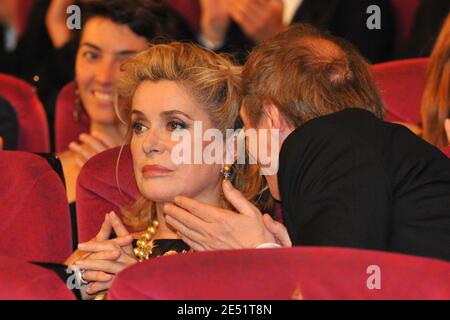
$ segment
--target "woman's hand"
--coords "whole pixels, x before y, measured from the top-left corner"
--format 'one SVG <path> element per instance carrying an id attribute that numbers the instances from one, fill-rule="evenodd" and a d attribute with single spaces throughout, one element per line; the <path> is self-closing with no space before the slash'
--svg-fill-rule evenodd
<path id="1" fill-rule="evenodd" d="M 79 249 L 89 254 L 82 259 L 75 262 L 75 267 L 85 270 L 83 277 L 84 281 L 91 282 L 84 291 L 90 296 L 102 293 L 109 289 L 115 276 L 121 271 L 137 262 L 133 252 L 132 244 L 133 238 L 114 212 L 109 214 L 109 222 L 118 237 L 116 239 L 100 241 L 96 240 L 85 243 L 79 245 Z"/>
<path id="2" fill-rule="evenodd" d="M 264 243 L 276 243 L 277 241 L 284 245 L 290 245 L 290 241 L 286 230 L 283 226 L 268 218 L 264 218 L 260 211 L 237 190 L 233 187 L 229 181 L 224 181 L 223 186 L 224 195 L 239 213 L 212 206 L 184 197 L 177 197 L 175 200 L 176 205 L 168 204 L 164 206 L 164 210 L 167 215 L 166 218 L 167 223 L 174 227 L 183 241 L 196 251 L 204 251 L 230 249 L 236 249 L 255 248 Z"/>
<path id="3" fill-rule="evenodd" d="M 247 35 L 255 41 L 259 42 L 275 35 L 285 29 L 283 22 L 283 15 L 284 5 L 282 0 L 229 0 L 229 12 L 234 21 L 240 26 Z"/>
<path id="4" fill-rule="evenodd" d="M 110 214 L 106 214 L 105 217 L 104 221 L 99 232 L 98 233 L 91 241 L 103 241 L 108 240 L 110 236 L 113 229 L 113 228 L 110 222 Z M 89 253 L 81 251 L 82 250 L 76 250 L 65 262 L 64 264 L 68 266 L 69 266 L 73 265 L 76 261 L 84 258 L 89 255 Z"/>
<path id="5" fill-rule="evenodd" d="M 108 149 L 113 148 L 119 145 L 117 142 L 103 134 L 94 132 L 91 134 L 81 134 L 79 137 L 81 144 L 75 142 L 69 143 L 69 149 L 77 155 L 76 162 L 80 168 L 91 158 L 97 154 L 107 150 Z"/>

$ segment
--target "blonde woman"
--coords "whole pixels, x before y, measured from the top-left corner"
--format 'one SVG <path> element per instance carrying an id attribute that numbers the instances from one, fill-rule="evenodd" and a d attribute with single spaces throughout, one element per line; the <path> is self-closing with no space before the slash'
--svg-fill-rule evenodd
<path id="1" fill-rule="evenodd" d="M 80 245 L 79 249 L 91 255 L 75 262 L 76 267 L 83 270 L 83 281 L 90 282 L 85 293 L 94 294 L 107 290 L 116 274 L 128 266 L 152 257 L 190 251 L 190 246 L 182 241 L 174 228 L 166 222 L 162 207 L 173 202 L 177 196 L 184 195 L 216 207 L 233 210 L 233 196 L 226 193 L 228 183 L 232 183 L 247 199 L 253 201 L 263 213 L 271 211 L 271 201 L 263 199 L 263 179 L 256 165 L 230 163 L 202 164 L 176 164 L 171 154 L 176 144 L 172 138 L 173 134 L 193 136 L 195 121 L 201 122 L 203 130 L 217 129 L 221 132 L 239 127 L 239 110 L 241 102 L 240 87 L 240 70 L 224 57 L 191 44 L 174 43 L 166 45 L 155 45 L 134 57 L 124 65 L 118 88 L 121 98 L 125 100 L 125 108 L 119 111 L 128 125 L 135 177 L 142 197 L 130 210 L 124 211 L 124 225 L 115 213 L 108 214 L 99 235 L 93 241 Z M 283 227 L 267 217 L 257 215 L 248 219 L 264 225 L 265 222 L 269 227 L 248 236 L 259 240 L 254 245 L 277 242 L 273 233 Z M 77 251 L 66 263 L 70 265 L 81 256 Z M 107 240 L 112 229 L 119 238 L 112 240 Z M 127 228 L 144 231 L 129 235 Z M 208 143 L 203 142 L 202 151 L 207 147 Z M 189 146 L 193 152 L 194 145 Z"/>

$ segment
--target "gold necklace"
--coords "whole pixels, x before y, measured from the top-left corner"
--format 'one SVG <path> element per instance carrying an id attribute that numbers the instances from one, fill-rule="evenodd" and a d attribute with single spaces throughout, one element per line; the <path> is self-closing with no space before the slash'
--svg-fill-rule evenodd
<path id="1" fill-rule="evenodd" d="M 137 242 L 137 248 L 134 249 L 134 253 L 139 262 L 144 262 L 142 261 L 148 260 L 152 253 L 154 247 L 155 247 L 154 243 L 153 238 L 157 232 L 157 230 L 159 226 L 159 222 L 155 219 L 152 223 L 152 224 Z"/>

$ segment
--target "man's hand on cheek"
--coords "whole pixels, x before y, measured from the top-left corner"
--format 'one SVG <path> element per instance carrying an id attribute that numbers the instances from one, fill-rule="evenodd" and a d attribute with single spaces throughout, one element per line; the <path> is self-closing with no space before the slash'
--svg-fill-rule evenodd
<path id="1" fill-rule="evenodd" d="M 223 186 L 224 194 L 226 198 L 238 212 L 236 212 L 212 206 L 184 197 L 177 197 L 174 204 L 165 204 L 164 209 L 166 216 L 166 221 L 177 230 L 181 238 L 196 251 L 201 251 L 254 248 L 264 243 L 275 243 L 275 237 L 265 226 L 261 212 L 238 191 L 233 187 L 229 181 L 224 181 Z"/>

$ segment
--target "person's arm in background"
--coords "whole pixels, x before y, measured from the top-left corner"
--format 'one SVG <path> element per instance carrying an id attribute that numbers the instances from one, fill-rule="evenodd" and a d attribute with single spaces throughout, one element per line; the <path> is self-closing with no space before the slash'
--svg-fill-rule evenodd
<path id="1" fill-rule="evenodd" d="M 51 2 L 46 15 L 46 25 L 49 36 L 53 44 L 54 48 L 61 48 L 70 41 L 71 35 L 66 23 L 68 16 L 67 12 L 67 8 L 75 2 L 74 0 L 51 0 Z"/>
<path id="2" fill-rule="evenodd" d="M 283 18 L 283 10 L 284 6 L 282 0 L 222 0 L 218 1 L 208 0 L 201 0 L 201 20 L 200 27 L 199 42 L 210 49 L 233 54 L 238 61 L 243 63 L 248 53 L 257 42 L 264 40 L 276 34 L 284 29 Z"/>
<path id="3" fill-rule="evenodd" d="M 0 97 L 0 137 L 2 137 L 2 150 L 16 150 L 17 146 L 19 132 L 17 116 L 14 109 L 7 100 Z"/>

